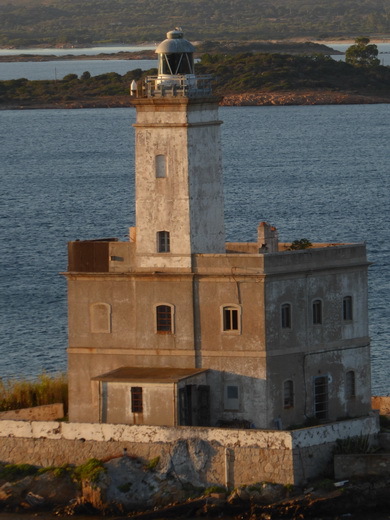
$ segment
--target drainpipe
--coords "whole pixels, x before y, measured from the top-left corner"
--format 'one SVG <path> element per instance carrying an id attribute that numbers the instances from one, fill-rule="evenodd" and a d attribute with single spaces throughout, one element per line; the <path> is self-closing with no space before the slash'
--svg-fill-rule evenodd
<path id="1" fill-rule="evenodd" d="M 225 448 L 225 487 L 230 490 L 233 486 L 233 482 L 231 482 L 232 468 L 232 463 L 234 459 L 234 452 L 233 450 L 229 448 Z"/>

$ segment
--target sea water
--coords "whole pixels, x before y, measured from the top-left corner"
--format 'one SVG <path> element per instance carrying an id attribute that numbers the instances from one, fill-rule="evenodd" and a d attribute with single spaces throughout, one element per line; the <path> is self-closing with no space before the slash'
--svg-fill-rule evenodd
<path id="1" fill-rule="evenodd" d="M 134 108 L 117 109 L 0 111 L 0 246 L 0 377 L 21 376 L 32 377 L 44 370 L 50 373 L 66 369 L 67 323 L 66 282 L 60 272 L 67 269 L 67 241 L 115 236 L 126 240 L 128 227 L 134 225 Z M 221 107 L 225 195 L 225 216 L 227 241 L 255 241 L 259 221 L 267 221 L 277 227 L 282 241 L 307 238 L 313 242 L 366 242 L 371 266 L 369 272 L 369 309 L 372 352 L 373 394 L 389 394 L 390 287 L 389 232 L 390 219 L 389 134 L 390 104 L 377 105 L 260 107 Z"/>

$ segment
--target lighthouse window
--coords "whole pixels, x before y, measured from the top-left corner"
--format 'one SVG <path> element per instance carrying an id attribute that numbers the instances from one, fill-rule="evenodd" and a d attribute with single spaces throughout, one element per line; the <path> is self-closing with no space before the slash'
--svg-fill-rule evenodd
<path id="1" fill-rule="evenodd" d="M 192 64 L 193 64 L 193 57 L 192 53 L 171 53 L 167 54 L 162 54 L 160 66 L 162 74 L 176 75 L 185 74 L 193 74 L 194 72 Z"/>
<path id="2" fill-rule="evenodd" d="M 159 253 L 169 253 L 170 251 L 170 235 L 168 231 L 159 231 L 157 234 L 157 249 Z"/>
<path id="3" fill-rule="evenodd" d="M 164 155 L 157 155 L 155 161 L 156 178 L 165 178 L 166 176 L 166 156 Z"/>

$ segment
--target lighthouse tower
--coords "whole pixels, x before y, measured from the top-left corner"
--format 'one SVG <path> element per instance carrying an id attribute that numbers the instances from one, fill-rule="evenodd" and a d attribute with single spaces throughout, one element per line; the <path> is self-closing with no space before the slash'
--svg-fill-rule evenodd
<path id="1" fill-rule="evenodd" d="M 221 122 L 218 118 L 218 97 L 212 95 L 210 77 L 196 75 L 194 69 L 194 46 L 184 38 L 180 28 L 167 33 L 167 38 L 155 49 L 159 59 L 158 76 L 148 77 L 145 84 L 133 91 L 133 104 L 136 108 L 136 163 L 135 167 L 136 187 L 136 230 L 131 231 L 131 238 L 136 241 L 136 263 L 138 269 L 163 268 L 191 271 L 193 253 L 225 253 L 224 216 L 220 132 Z"/>

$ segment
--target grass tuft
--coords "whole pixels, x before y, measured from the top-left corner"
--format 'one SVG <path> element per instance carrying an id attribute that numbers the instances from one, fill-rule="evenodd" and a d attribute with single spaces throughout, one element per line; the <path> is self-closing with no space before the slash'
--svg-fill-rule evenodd
<path id="1" fill-rule="evenodd" d="M 57 403 L 64 403 L 64 413 L 67 414 L 68 404 L 68 390 L 67 375 L 62 373 L 50 376 L 43 372 L 33 381 L 13 379 L 0 380 L 0 411 L 6 411 Z"/>

